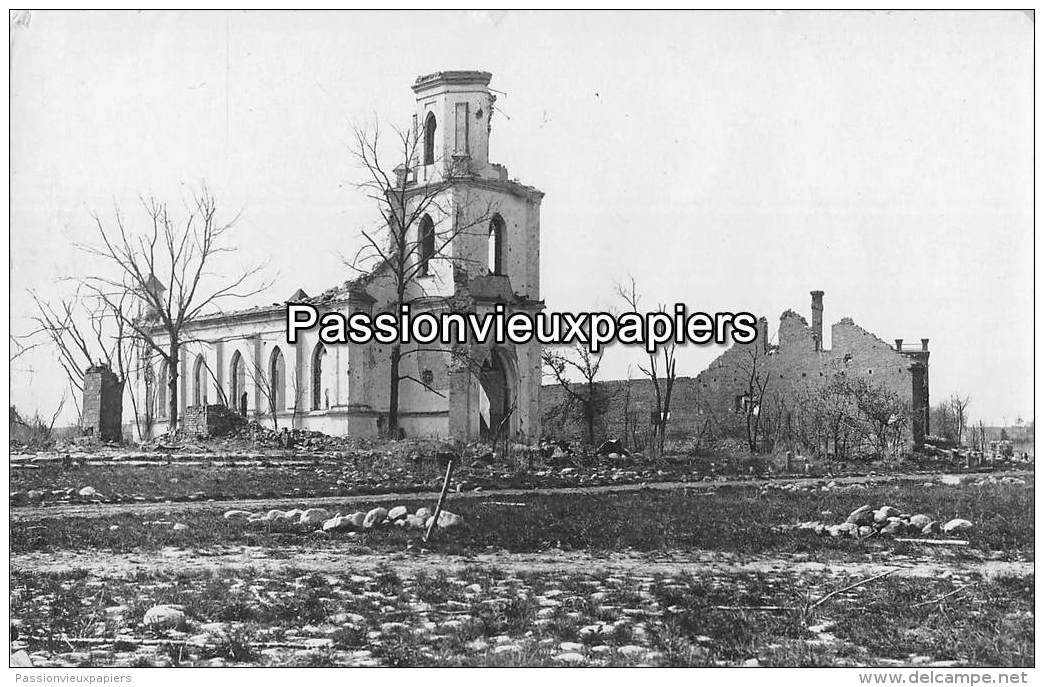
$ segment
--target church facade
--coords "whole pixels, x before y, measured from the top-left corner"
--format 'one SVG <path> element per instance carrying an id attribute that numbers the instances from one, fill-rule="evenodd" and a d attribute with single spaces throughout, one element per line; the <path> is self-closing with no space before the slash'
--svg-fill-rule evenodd
<path id="1" fill-rule="evenodd" d="M 338 311 L 344 314 L 394 312 L 401 302 L 409 303 L 413 311 L 490 312 L 499 304 L 508 312 L 536 313 L 543 308 L 540 293 L 540 210 L 543 193 L 509 178 L 505 167 L 489 162 L 489 141 L 495 96 L 489 88 L 490 73 L 477 71 L 446 71 L 419 77 L 413 86 L 416 103 L 413 128 L 418 134 L 418 155 L 395 169 L 394 188 L 423 212 L 406 228 L 410 279 L 403 284 L 402 276 L 383 261 L 364 274 L 313 297 L 299 290 L 283 302 L 195 320 L 187 331 L 178 366 L 178 400 L 181 417 L 197 418 L 202 410 L 217 404 L 268 426 L 304 428 L 336 435 L 376 436 L 387 431 L 391 392 L 391 347 L 377 343 L 330 345 L 320 342 L 316 329 L 302 333 L 292 345 L 287 342 L 286 304 L 309 303 L 321 312 Z M 518 344 L 474 341 L 449 347 L 406 345 L 401 348 L 398 389 L 398 425 L 401 435 L 476 440 L 495 436 L 523 440 L 540 437 L 541 345 L 537 342 Z M 169 371 L 163 361 L 155 361 L 139 383 L 149 382 L 155 433 L 170 430 L 167 407 Z"/>

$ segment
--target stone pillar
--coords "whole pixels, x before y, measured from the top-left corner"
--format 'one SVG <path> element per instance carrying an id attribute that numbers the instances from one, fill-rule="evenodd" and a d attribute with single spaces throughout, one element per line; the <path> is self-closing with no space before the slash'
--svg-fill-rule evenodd
<path id="1" fill-rule="evenodd" d="M 812 298 L 811 305 L 811 327 L 814 335 L 815 347 L 817 351 L 822 350 L 823 334 L 823 300 L 824 292 L 821 290 L 815 290 L 810 292 Z"/>
<path id="2" fill-rule="evenodd" d="M 83 428 L 102 441 L 122 442 L 122 421 L 123 385 L 118 380 L 117 376 L 104 364 L 90 367 L 85 373 L 83 397 Z"/>
<path id="3" fill-rule="evenodd" d="M 903 339 L 899 338 L 898 338 L 896 339 L 895 340 L 895 349 L 898 353 L 902 351 L 902 347 Z"/>

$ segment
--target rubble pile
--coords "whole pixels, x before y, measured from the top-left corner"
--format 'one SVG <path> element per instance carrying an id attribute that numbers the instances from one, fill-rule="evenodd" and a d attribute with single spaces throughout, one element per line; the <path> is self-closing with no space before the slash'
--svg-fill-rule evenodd
<path id="1" fill-rule="evenodd" d="M 346 515 L 339 512 L 333 513 L 323 508 L 295 509 L 287 511 L 276 509 L 256 513 L 239 509 L 227 510 L 223 515 L 224 519 L 231 521 L 242 521 L 251 525 L 272 525 L 277 523 L 307 531 L 315 531 L 327 533 L 367 531 L 391 526 L 415 529 L 426 529 L 432 525 L 435 517 L 429 508 L 421 507 L 412 515 L 406 507 L 401 505 L 392 508 L 376 507 L 368 511 L 356 511 Z M 452 529 L 464 525 L 464 517 L 443 509 L 439 514 L 437 525 L 438 529 Z"/>
<path id="2" fill-rule="evenodd" d="M 955 536 L 966 535 L 974 529 L 973 523 L 965 519 L 955 518 L 944 523 L 922 513 L 913 514 L 905 513 L 890 505 L 883 505 L 876 509 L 867 503 L 851 512 L 844 522 L 837 524 L 827 524 L 821 520 L 807 521 L 777 528 L 780 532 L 808 531 L 820 536 L 845 537 L 863 539 L 873 536 L 910 537 Z M 820 516 L 827 517 L 833 514 L 825 510 Z"/>

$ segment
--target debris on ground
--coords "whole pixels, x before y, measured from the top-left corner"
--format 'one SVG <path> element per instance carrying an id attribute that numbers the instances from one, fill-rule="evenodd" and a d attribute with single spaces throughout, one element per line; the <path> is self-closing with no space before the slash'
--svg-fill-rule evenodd
<path id="1" fill-rule="evenodd" d="M 283 510 L 275 509 L 255 513 L 239 509 L 226 511 L 222 516 L 227 520 L 240 520 L 252 525 L 257 524 L 271 525 L 278 523 L 303 530 L 329 533 L 371 530 L 391 526 L 419 529 L 429 527 L 434 518 L 429 508 L 421 507 L 411 514 L 405 506 L 400 505 L 392 508 L 376 507 L 368 511 L 357 511 L 347 514 L 339 512 L 333 514 L 322 508 Z M 439 529 L 450 529 L 462 526 L 465 519 L 460 515 L 444 510 L 439 514 L 438 525 Z M 146 524 L 159 524 L 155 522 Z"/>
<path id="2" fill-rule="evenodd" d="M 866 504 L 852 511 L 841 524 L 828 524 L 820 520 L 812 520 L 798 523 L 794 525 L 785 525 L 775 528 L 778 532 L 809 531 L 821 536 L 863 538 L 874 536 L 902 537 L 907 535 L 934 536 L 942 534 L 949 536 L 968 533 L 974 529 L 973 523 L 969 520 L 958 518 L 951 519 L 944 524 L 923 513 L 910 514 L 901 512 L 898 508 L 888 505 L 882 505 L 875 509 L 872 505 Z"/>

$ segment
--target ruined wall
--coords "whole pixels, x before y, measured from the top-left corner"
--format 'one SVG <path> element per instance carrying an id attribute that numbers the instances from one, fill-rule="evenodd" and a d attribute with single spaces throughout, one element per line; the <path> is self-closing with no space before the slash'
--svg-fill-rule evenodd
<path id="1" fill-rule="evenodd" d="M 84 430 L 103 441 L 122 442 L 122 421 L 123 385 L 114 373 L 105 365 L 98 365 L 90 368 L 85 372 L 82 409 L 82 426 Z"/>
<path id="2" fill-rule="evenodd" d="M 767 322 L 763 317 L 758 323 L 759 337 L 754 343 L 732 345 L 694 378 L 684 377 L 676 379 L 671 404 L 668 438 L 694 437 L 705 431 L 734 430 L 746 424 L 742 398 L 749 391 L 752 374 L 766 388 L 761 409 L 763 427 L 772 422 L 786 422 L 785 411 L 800 410 L 808 397 L 820 394 L 835 376 L 842 373 L 848 380 L 865 380 L 894 394 L 906 405 L 909 416 L 903 435 L 908 446 L 921 444 L 924 433 L 923 412 L 928 406 L 927 340 L 922 340 L 922 347 L 916 351 L 905 350 L 899 341 L 894 347 L 846 318 L 832 326 L 832 349 L 823 351 L 815 330 L 801 315 L 788 309 L 780 318 L 778 344 L 768 345 Z M 624 438 L 625 427 L 637 421 L 639 428 L 649 429 L 655 407 L 655 390 L 650 379 L 640 377 L 629 382 L 617 380 L 602 383 L 601 389 L 610 399 L 609 409 L 600 422 L 602 435 Z M 582 437 L 583 428 L 559 410 L 568 397 L 560 387 L 552 383 L 543 387 L 543 419 L 545 435 L 575 439 Z"/>
<path id="3" fill-rule="evenodd" d="M 187 408 L 184 414 L 183 424 L 184 432 L 189 436 L 199 437 L 224 436 L 236 428 L 244 424 L 246 420 L 219 403 L 205 406 L 191 406 Z"/>

